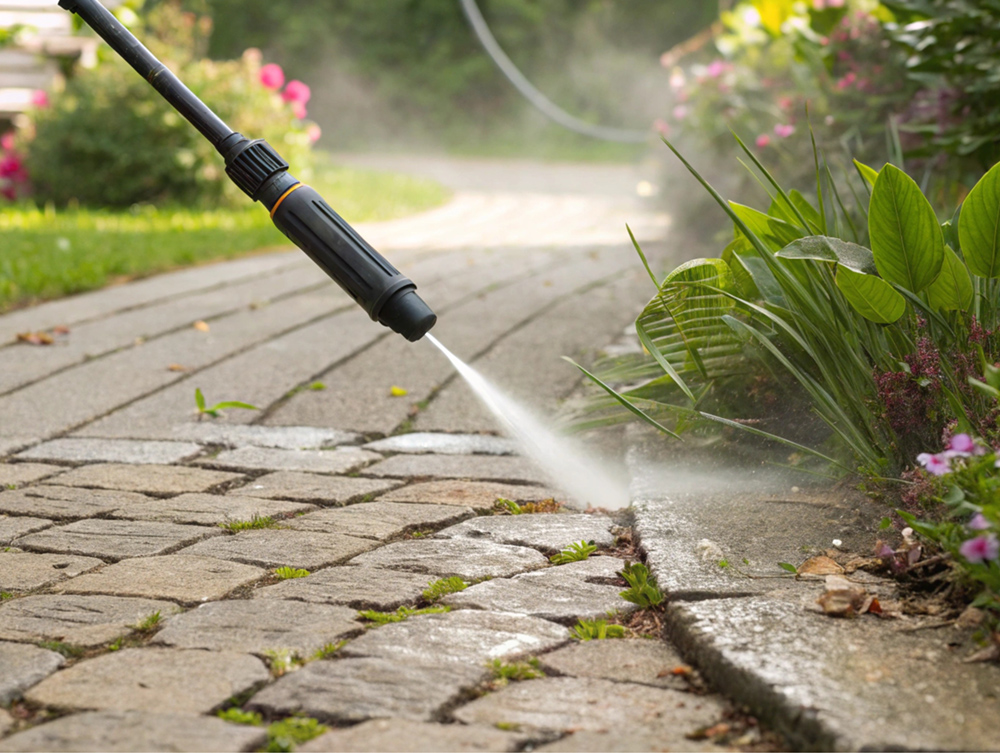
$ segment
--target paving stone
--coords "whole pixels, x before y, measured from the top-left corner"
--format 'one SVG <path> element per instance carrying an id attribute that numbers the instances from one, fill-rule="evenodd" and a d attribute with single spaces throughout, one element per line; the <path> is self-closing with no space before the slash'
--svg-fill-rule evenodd
<path id="1" fill-rule="evenodd" d="M 16 517 L 0 514 L 0 546 L 9 546 L 15 538 L 37 531 L 45 529 L 53 524 L 52 520 L 24 516 Z"/>
<path id="2" fill-rule="evenodd" d="M 537 467 L 528 460 L 518 457 L 434 455 L 397 455 L 363 469 L 365 475 L 378 477 L 474 479 L 501 482 L 546 483 L 547 479 Z"/>
<path id="3" fill-rule="evenodd" d="M 189 604 L 221 599 L 234 590 L 263 577 L 267 573 L 258 568 L 214 558 L 175 554 L 157 557 L 130 559 L 107 567 L 96 573 L 81 576 L 57 587 L 59 592 L 84 594 L 97 593 L 171 600 Z"/>
<path id="4" fill-rule="evenodd" d="M 14 721 L 10 714 L 1 708 L 0 709 L 0 738 L 4 735 L 13 727 Z M 0 751 L 4 743 L 0 740 Z"/>
<path id="5" fill-rule="evenodd" d="M 323 449 L 336 446 L 359 444 L 362 440 L 362 436 L 354 433 L 304 426 L 296 427 L 290 426 L 286 427 L 231 424 L 212 423 L 186 424 L 174 427 L 176 438 L 207 444 L 221 445 L 233 448 L 248 447 L 261 447 L 294 450 Z"/>
<path id="6" fill-rule="evenodd" d="M 307 577 L 287 580 L 272 586 L 256 589 L 253 593 L 253 599 L 288 599 L 323 604 L 345 605 L 355 609 L 374 609 L 380 611 L 392 611 L 401 606 L 415 604 L 423 592 L 436 577 L 380 568 L 344 566 L 327 568 L 313 573 Z"/>
<path id="7" fill-rule="evenodd" d="M 43 443 L 19 454 L 18 458 L 37 460 L 81 462 L 101 462 L 135 464 L 164 464 L 177 463 L 201 453 L 201 447 L 195 443 L 156 441 L 139 441 L 123 439 L 62 438 Z"/>
<path id="8" fill-rule="evenodd" d="M 475 434 L 455 434 L 415 432 L 390 437 L 366 444 L 363 448 L 376 452 L 410 454 L 469 455 L 481 454 L 490 455 L 515 455 L 519 452 L 517 443 L 508 439 L 489 435 Z"/>
<path id="9" fill-rule="evenodd" d="M 167 620 L 164 627 L 155 637 L 154 643 L 181 648 L 236 651 L 261 655 L 270 650 L 288 649 L 305 658 L 310 657 L 323 647 L 362 629 L 354 609 L 295 601 L 273 601 L 263 605 L 260 601 L 230 600 L 209 603 Z"/>
<path id="10" fill-rule="evenodd" d="M 92 570 L 104 564 L 100 559 L 60 554 L 39 554 L 20 552 L 0 552 L 0 590 L 11 591 L 27 591 L 56 583 Z"/>
<path id="11" fill-rule="evenodd" d="M 265 728 L 227 723 L 216 717 L 130 711 L 108 711 L 104 712 L 87 712 L 63 717 L 27 730 L 0 742 L 0 751 L 7 753 L 30 753 L 43 750 L 52 753 L 131 753 L 135 751 L 170 753 L 177 751 L 203 751 L 207 753 L 234 753 L 261 749 L 266 743 Z"/>
<path id="12" fill-rule="evenodd" d="M 0 640 L 24 641 L 28 642 L 57 641 L 85 647 L 102 645 L 130 632 L 130 628 L 158 611 L 164 617 L 181 610 L 174 604 L 164 601 L 111 596 L 38 595 L 16 599 L 0 605 Z"/>
<path id="13" fill-rule="evenodd" d="M 483 539 L 500 543 L 532 547 L 555 553 L 571 544 L 583 541 L 593 542 L 600 547 L 610 547 L 614 545 L 615 538 L 611 531 L 615 524 L 611 518 L 602 515 L 582 514 L 531 514 L 514 516 L 502 515 L 477 517 L 438 532 L 434 538 L 470 538 Z"/>
<path id="14" fill-rule="evenodd" d="M 710 683 L 729 689 L 737 703 L 746 704 L 786 735 L 792 748 L 838 750 L 992 750 L 1000 748 L 998 674 L 996 665 L 962 662 L 971 648 L 949 645 L 965 637 L 956 630 L 903 631 L 869 615 L 855 620 L 833 619 L 817 612 L 815 601 L 823 586 L 799 582 L 796 587 L 764 596 L 679 603 L 668 608 L 667 619 L 678 647 L 693 659 Z"/>
<path id="15" fill-rule="evenodd" d="M 255 517 L 265 517 L 282 518 L 318 509 L 314 505 L 233 495 L 224 496 L 204 494 L 185 494 L 167 499 L 152 499 L 140 505 L 133 505 L 113 511 L 110 515 L 115 518 L 169 522 L 181 524 L 214 525 L 230 522 L 251 520 Z"/>
<path id="16" fill-rule="evenodd" d="M 468 690 L 489 677 L 486 668 L 439 662 L 425 664 L 373 658 L 312 662 L 300 670 L 286 675 L 254 696 L 249 703 L 250 708 L 269 714 L 285 716 L 299 713 L 333 723 L 354 723 L 373 718 L 394 717 L 428 722 L 442 709 L 454 703 Z"/>
<path id="17" fill-rule="evenodd" d="M 629 733 L 641 730 L 644 735 L 676 750 L 689 750 L 691 745 L 684 735 L 721 721 L 725 709 L 716 697 L 698 696 L 667 689 L 652 688 L 646 685 L 613 682 L 595 679 L 544 678 L 510 684 L 501 690 L 478 699 L 456 710 L 453 715 L 458 721 L 491 725 L 514 724 L 526 730 Z"/>
<path id="18" fill-rule="evenodd" d="M 0 437 L 0 457 L 4 457 L 10 455 L 26 447 L 39 441 L 40 437 L 33 437 L 13 435 Z"/>
<path id="19" fill-rule="evenodd" d="M 380 540 L 386 540 L 410 530 L 431 529 L 456 522 L 475 515 L 470 508 L 454 508 L 437 505 L 425 505 L 376 501 L 317 511 L 296 518 L 287 524 L 291 529 L 328 533 L 336 533 Z"/>
<path id="20" fill-rule="evenodd" d="M 182 550 L 182 554 L 206 556 L 270 568 L 285 566 L 312 570 L 343 562 L 378 545 L 376 541 L 335 534 L 327 534 L 285 529 L 246 530 L 232 535 L 216 537 Z"/>
<path id="21" fill-rule="evenodd" d="M 200 714 L 207 713 L 230 698 L 241 694 L 267 681 L 270 675 L 260 660 L 245 654 L 225 651 L 211 652 L 144 648 L 121 650 L 83 661 L 43 681 L 24 695 L 29 702 L 63 709 L 135 711 Z"/>
<path id="22" fill-rule="evenodd" d="M 19 538 L 15 543 L 17 547 L 31 551 L 56 552 L 86 556 L 94 556 L 113 561 L 131 557 L 139 557 L 163 554 L 209 537 L 222 535 L 222 530 L 214 528 L 144 521 L 89 519 L 51 528 Z"/>
<path id="23" fill-rule="evenodd" d="M 0 463 L 0 490 L 8 489 L 49 477 L 66 470 L 64 467 L 35 463 Z"/>
<path id="24" fill-rule="evenodd" d="M 341 448 L 330 450 L 293 450 L 251 447 L 242 447 L 235 450 L 224 451 L 216 457 L 196 461 L 197 464 L 224 469 L 256 471 L 260 470 L 306 472 L 330 474 L 348 473 L 380 459 L 381 455 L 356 448 Z"/>
<path id="25" fill-rule="evenodd" d="M 665 739 L 658 730 L 648 731 L 642 727 L 626 730 L 618 730 L 602 732 L 578 731 L 568 735 L 555 742 L 537 747 L 533 750 L 549 753 L 672 753 L 679 750 L 690 751 L 717 751 L 721 749 L 710 741 L 693 741 L 685 738 L 680 745 L 676 742 L 676 737 Z"/>
<path id="26" fill-rule="evenodd" d="M 363 554 L 351 560 L 349 564 L 404 570 L 435 575 L 439 577 L 457 576 L 469 581 L 491 578 L 505 577 L 546 566 L 549 562 L 543 555 L 532 549 L 470 539 L 454 540 L 423 539 L 397 542 Z"/>
<path id="27" fill-rule="evenodd" d="M 330 476 L 291 472 L 276 472 L 261 477 L 242 487 L 232 490 L 230 494 L 235 495 L 274 499 L 283 499 L 317 503 L 323 505 L 344 504 L 364 499 L 398 487 L 401 482 L 350 477 Z"/>
<path id="28" fill-rule="evenodd" d="M 346 729 L 336 729 L 295 748 L 302 753 L 436 753 L 442 751 L 461 753 L 474 753 L 478 751 L 512 751 L 521 750 L 523 745 L 529 740 L 528 736 L 481 725 L 442 724 L 397 719 L 373 719 Z"/>
<path id="29" fill-rule="evenodd" d="M 559 496 L 550 489 L 542 487 L 483 482 L 449 480 L 419 483 L 406 486 L 381 496 L 380 500 L 384 501 L 465 506 L 478 510 L 490 510 L 499 498 L 508 499 L 519 503 L 540 501 Z"/>
<path id="30" fill-rule="evenodd" d="M 593 583 L 586 581 L 586 574 L 575 567 L 586 563 L 572 563 L 515 576 L 486 581 L 445 597 L 444 603 L 463 608 L 516 612 L 572 625 L 581 619 L 600 619 L 610 611 L 631 612 L 636 607 L 620 597 L 621 586 Z M 611 576 L 626 563 L 620 560 L 603 557 L 593 558 L 596 565 L 599 560 L 612 561 L 618 564 L 606 569 Z"/>
<path id="31" fill-rule="evenodd" d="M 0 681 L 0 706 L 8 706 L 12 701 L 21 697 L 24 691 L 35 685 L 54 672 L 65 662 L 64 658 L 58 653 L 34 646 L 7 642 L 0 642 Z"/>
<path id="32" fill-rule="evenodd" d="M 680 676 L 672 674 L 671 670 L 686 664 L 673 647 L 659 640 L 639 639 L 607 639 L 576 642 L 540 657 L 543 669 L 562 675 L 635 683 L 684 691 L 688 688 L 688 683 Z"/>
<path id="33" fill-rule="evenodd" d="M 56 478 L 60 485 L 129 491 L 163 495 L 171 495 L 189 492 L 205 492 L 217 486 L 241 478 L 239 474 L 179 466 L 101 464 L 80 467 Z"/>
<path id="34" fill-rule="evenodd" d="M 533 655 L 559 646 L 570 640 L 569 631 L 562 625 L 522 614 L 468 610 L 421 615 L 371 630 L 347 645 L 343 650 L 345 656 L 372 656 L 400 662 L 447 662 L 483 666 L 494 659 Z"/>
<path id="35" fill-rule="evenodd" d="M 40 515 L 48 518 L 61 519 L 74 519 L 103 516 L 116 510 L 128 508 L 150 502 L 150 497 L 130 492 L 114 491 L 43 485 L 0 495 L 0 513 L 8 513 L 16 515 Z"/>

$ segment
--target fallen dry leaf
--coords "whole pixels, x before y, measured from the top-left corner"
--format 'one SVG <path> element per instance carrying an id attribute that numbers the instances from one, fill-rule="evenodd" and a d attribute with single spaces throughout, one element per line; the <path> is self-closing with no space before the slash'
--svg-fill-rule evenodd
<path id="1" fill-rule="evenodd" d="M 703 740 L 721 737 L 728 734 L 731 729 L 731 725 L 724 723 L 719 723 L 714 725 L 697 729 L 693 732 L 685 734 L 685 738 L 692 740 Z"/>
<path id="2" fill-rule="evenodd" d="M 17 333 L 17 340 L 24 343 L 34 345 L 49 345 L 53 344 L 54 340 L 52 336 L 45 332 L 26 332 L 26 333 Z"/>
<path id="3" fill-rule="evenodd" d="M 69 334 L 70 330 L 69 327 L 60 325 L 62 326 L 57 326 L 53 328 L 52 332 L 55 334 L 63 334 L 61 335 Z"/>
<path id="4" fill-rule="evenodd" d="M 817 576 L 840 575 L 844 573 L 844 568 L 828 556 L 821 555 L 812 557 L 805 561 L 797 570 L 799 575 L 813 575 Z"/>
<path id="5" fill-rule="evenodd" d="M 175 372 L 185 372 L 189 370 L 188 367 L 174 363 L 176 364 L 171 364 L 167 367 L 168 371 Z"/>
<path id="6" fill-rule="evenodd" d="M 192 325 L 194 329 L 203 332 L 210 332 L 210 327 L 205 321 L 199 320 Z"/>
<path id="7" fill-rule="evenodd" d="M 683 676 L 690 675 L 693 671 L 692 667 L 685 665 L 679 665 L 674 667 L 661 670 L 657 675 L 657 678 L 662 678 L 670 676 Z"/>
<path id="8" fill-rule="evenodd" d="M 817 601 L 825 615 L 837 617 L 849 617 L 865 613 L 875 601 L 875 597 L 863 589 L 836 575 L 828 575 L 826 581 L 826 590 Z"/>

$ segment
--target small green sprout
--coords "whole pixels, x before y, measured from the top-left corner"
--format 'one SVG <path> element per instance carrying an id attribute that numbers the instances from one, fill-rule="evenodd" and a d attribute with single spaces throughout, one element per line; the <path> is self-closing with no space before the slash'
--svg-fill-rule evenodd
<path id="1" fill-rule="evenodd" d="M 58 641 L 47 641 L 36 644 L 40 647 L 60 654 L 67 658 L 80 658 L 86 651 L 81 647 Z"/>
<path id="2" fill-rule="evenodd" d="M 258 713 L 244 711 L 239 708 L 232 708 L 217 712 L 217 717 L 225 721 L 238 724 L 253 726 L 261 726 L 263 722 L 262 716 Z"/>
<path id="3" fill-rule="evenodd" d="M 19 486 L 15 483 L 9 483 L 4 486 L 8 490 L 17 490 Z"/>
<path id="4" fill-rule="evenodd" d="M 605 620 L 598 620 L 590 621 L 581 619 L 571 631 L 571 637 L 577 640 L 584 641 L 620 638 L 624 638 L 626 634 L 626 630 L 623 626 L 615 624 L 610 624 Z"/>
<path id="5" fill-rule="evenodd" d="M 280 677 L 296 669 L 304 664 L 304 662 L 295 651 L 283 648 L 262 651 L 268 662 L 271 673 L 274 677 Z"/>
<path id="6" fill-rule="evenodd" d="M 413 616 L 449 612 L 451 607 L 445 606 L 438 606 L 421 609 L 415 609 L 403 606 L 394 612 L 381 612 L 373 610 L 365 610 L 358 613 L 361 618 L 375 623 L 381 625 L 403 621 Z"/>
<path id="7" fill-rule="evenodd" d="M 200 416 L 208 415 L 214 418 L 221 416 L 222 410 L 231 409 L 260 410 L 258 407 L 239 401 L 225 401 L 218 403 L 211 407 L 207 407 L 206 401 L 199 387 L 195 389 L 195 400 L 197 411 Z"/>
<path id="8" fill-rule="evenodd" d="M 161 611 L 157 610 L 135 625 L 129 626 L 130 627 L 138 632 L 144 633 L 152 631 L 158 627 L 162 619 Z"/>
<path id="9" fill-rule="evenodd" d="M 779 566 L 786 571 L 794 574 L 798 574 L 798 570 L 796 566 L 790 563 L 784 562 L 778 562 Z"/>
<path id="10" fill-rule="evenodd" d="M 310 571 L 303 569 L 286 566 L 282 566 L 274 570 L 274 576 L 280 580 L 295 579 L 306 577 L 310 575 Z"/>
<path id="11" fill-rule="evenodd" d="M 559 553 L 551 557 L 550 560 L 553 564 L 558 565 L 567 564 L 573 562 L 585 560 L 598 549 L 594 542 L 579 541 L 581 542 L 571 544 L 565 548 Z"/>
<path id="12" fill-rule="evenodd" d="M 449 578 L 437 580 L 429 584 L 428 588 L 424 590 L 422 594 L 423 598 L 426 602 L 433 603 L 439 600 L 446 595 L 464 590 L 469 584 L 458 577 L 449 577 Z"/>
<path id="13" fill-rule="evenodd" d="M 502 513 L 505 512 L 512 515 L 519 515 L 524 513 L 521 507 L 518 503 L 511 500 L 500 497 L 496 501 L 494 505 L 495 510 Z"/>
<path id="14" fill-rule="evenodd" d="M 113 652 L 118 651 L 122 648 L 123 643 L 125 636 L 119 636 L 117 639 L 108 645 L 108 650 Z"/>
<path id="15" fill-rule="evenodd" d="M 540 661 L 536 658 L 531 658 L 524 662 L 505 662 L 501 659 L 494 659 L 488 666 L 493 674 L 493 686 L 502 687 L 513 681 L 523 681 L 545 677 L 545 673 L 540 668 Z"/>
<path id="16" fill-rule="evenodd" d="M 321 660 L 330 659 L 337 655 L 341 648 L 347 644 L 348 640 L 342 640 L 335 643 L 328 643 L 316 651 L 311 658 L 311 660 Z"/>
<path id="17" fill-rule="evenodd" d="M 646 609 L 660 605 L 663 601 L 663 595 L 658 586 L 655 579 L 651 576 L 647 567 L 639 563 L 633 564 L 629 563 L 618 574 L 628 582 L 629 588 L 619 593 L 625 600 L 635 604 L 641 609 Z"/>
<path id="18" fill-rule="evenodd" d="M 15 598 L 14 594 L 9 592 L 4 591 L 0 591 L 0 601 L 10 600 Z"/>
<path id="19" fill-rule="evenodd" d="M 293 750 L 296 745 L 301 744 L 313 739 L 326 732 L 328 728 L 320 723 L 316 719 L 307 717 L 292 717 L 273 723 L 267 728 L 268 742 L 265 751 L 272 753 L 286 753 Z"/>
<path id="20" fill-rule="evenodd" d="M 250 520 L 238 521 L 233 521 L 217 524 L 223 528 L 235 532 L 250 530 L 279 528 L 279 524 L 273 517 L 254 515 Z"/>
<path id="21" fill-rule="evenodd" d="M 499 721 L 501 722 L 496 722 L 494 726 L 498 729 L 504 731 L 508 731 L 517 732 L 521 730 L 520 724 L 511 722 L 507 722 Z"/>
<path id="22" fill-rule="evenodd" d="M 315 381 L 308 386 L 308 389 L 312 391 L 322 391 L 328 389 L 324 382 L 319 381 Z"/>

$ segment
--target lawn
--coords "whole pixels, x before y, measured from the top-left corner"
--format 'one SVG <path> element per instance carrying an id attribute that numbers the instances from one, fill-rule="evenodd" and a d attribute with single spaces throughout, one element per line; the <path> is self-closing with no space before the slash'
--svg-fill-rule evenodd
<path id="1" fill-rule="evenodd" d="M 30 204 L 0 207 L 0 312 L 32 303 L 103 287 L 108 284 L 186 266 L 244 255 L 263 249 L 289 245 L 287 239 L 273 226 L 264 207 L 248 203 L 246 209 L 198 211 L 178 207 L 160 208 L 145 205 L 126 212 L 101 210 L 38 208 Z M 390 219 L 434 207 L 448 199 L 447 189 L 432 181 L 413 177 L 328 166 L 318 170 L 312 183 L 338 212 L 352 223 Z"/>

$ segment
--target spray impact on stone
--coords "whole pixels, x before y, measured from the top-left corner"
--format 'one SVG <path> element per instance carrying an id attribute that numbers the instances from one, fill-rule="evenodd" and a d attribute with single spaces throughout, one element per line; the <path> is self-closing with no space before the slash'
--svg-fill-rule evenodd
<path id="1" fill-rule="evenodd" d="M 568 494 L 577 504 L 587 504 L 608 509 L 619 509 L 629 505 L 628 487 L 623 479 L 617 479 L 601 460 L 595 457 L 577 442 L 555 433 L 538 417 L 493 385 L 478 372 L 453 354 L 431 334 L 425 337 L 440 350 L 491 412 L 521 445 L 526 455 L 536 461 L 557 486 Z"/>

